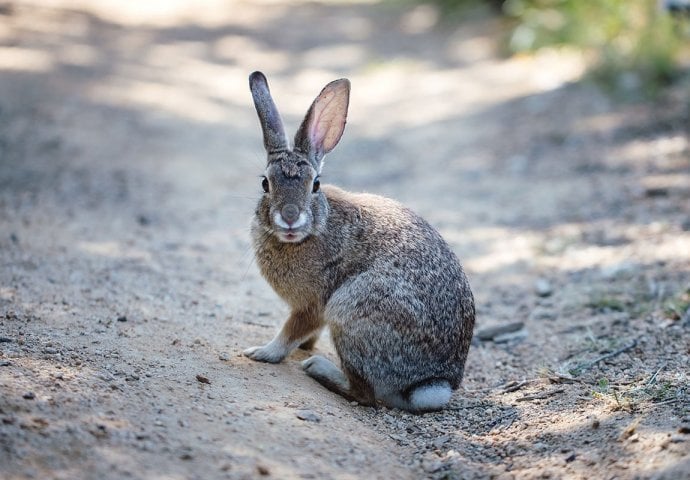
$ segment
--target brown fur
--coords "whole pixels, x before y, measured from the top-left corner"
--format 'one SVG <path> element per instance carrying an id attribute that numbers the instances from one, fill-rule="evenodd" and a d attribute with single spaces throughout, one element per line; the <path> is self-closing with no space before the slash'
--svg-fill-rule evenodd
<path id="1" fill-rule="evenodd" d="M 342 132 L 348 84 L 334 82 L 327 86 L 311 107 L 295 141 L 301 150 L 291 150 L 285 145 L 272 145 L 272 139 L 285 137 L 282 132 L 264 132 L 269 157 L 266 174 L 272 189 L 259 200 L 251 230 L 258 266 L 270 285 L 290 305 L 292 312 L 280 333 L 267 346 L 250 348 L 244 353 L 259 361 L 280 361 L 298 346 L 311 347 L 324 324 L 329 324 L 333 341 L 341 361 L 341 370 L 322 357 L 313 357 L 304 364 L 306 372 L 332 391 L 365 404 L 383 403 L 411 410 L 439 409 L 461 382 L 474 324 L 474 303 L 468 281 L 455 255 L 437 232 L 418 215 L 396 202 L 376 195 L 350 193 L 326 184 L 313 194 L 312 186 L 321 167 L 323 153 L 334 147 Z M 288 204 L 300 209 L 300 222 L 294 229 L 281 220 L 281 209 Z M 255 78 L 251 91 L 258 89 L 261 98 L 266 99 L 267 86 Z M 257 107 L 260 117 L 279 118 L 278 113 L 262 112 Z M 310 145 L 322 141 L 331 143 Z"/>

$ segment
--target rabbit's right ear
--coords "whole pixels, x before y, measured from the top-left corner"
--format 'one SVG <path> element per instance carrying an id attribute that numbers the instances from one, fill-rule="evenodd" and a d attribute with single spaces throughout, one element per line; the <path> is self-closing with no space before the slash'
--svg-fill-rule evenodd
<path id="1" fill-rule="evenodd" d="M 343 134 L 346 122 L 350 90 L 350 82 L 346 79 L 340 79 L 331 82 L 324 88 L 314 101 L 306 115 L 295 137 L 295 148 L 307 155 L 314 164 L 314 168 L 319 172 L 323 156 L 335 147 Z"/>
<path id="2" fill-rule="evenodd" d="M 257 71 L 250 75 L 249 79 L 249 83 L 255 107 L 261 123 L 265 148 L 268 153 L 285 150 L 288 148 L 288 144 L 283 125 L 280 115 L 271 96 L 266 78 L 261 72 Z"/>

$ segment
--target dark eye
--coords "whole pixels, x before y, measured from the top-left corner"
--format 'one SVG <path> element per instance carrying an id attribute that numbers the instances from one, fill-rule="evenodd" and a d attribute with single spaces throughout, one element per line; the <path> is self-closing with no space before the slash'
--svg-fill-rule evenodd
<path id="1" fill-rule="evenodd" d="M 269 192 L 269 182 L 267 178 L 265 177 L 263 177 L 262 182 L 262 187 L 264 192 L 267 193 Z"/>
<path id="2" fill-rule="evenodd" d="M 312 192 L 315 193 L 319 190 L 320 186 L 320 182 L 319 177 L 316 177 L 313 183 L 313 187 Z"/>

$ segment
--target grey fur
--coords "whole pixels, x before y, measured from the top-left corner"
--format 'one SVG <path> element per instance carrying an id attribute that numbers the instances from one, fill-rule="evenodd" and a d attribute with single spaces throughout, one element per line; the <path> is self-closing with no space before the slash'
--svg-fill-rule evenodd
<path id="1" fill-rule="evenodd" d="M 335 146 L 344 128 L 350 82 L 339 80 L 328 85 L 314 102 L 297 134 L 294 150 L 275 152 L 268 146 L 268 165 L 265 173 L 271 188 L 258 202 L 251 230 L 258 266 L 273 289 L 291 306 L 292 314 L 279 334 L 267 345 L 246 350 L 245 355 L 260 361 L 280 361 L 299 345 L 309 343 L 326 323 L 329 327 L 341 364 L 342 371 L 322 357 L 309 359 L 303 364 L 307 373 L 328 388 L 364 404 L 382 403 L 392 407 L 419 410 L 410 400 L 417 388 L 426 388 L 428 392 L 443 391 L 443 384 L 455 390 L 461 382 L 474 324 L 475 310 L 469 283 L 457 258 L 445 241 L 425 220 L 397 202 L 377 195 L 348 193 L 334 186 L 325 186 L 313 193 L 314 180 L 321 168 L 323 154 Z M 281 213 L 287 204 L 296 206 L 305 218 L 299 228 L 287 227 Z M 296 218 L 294 208 L 290 206 L 289 220 Z M 323 107 L 324 91 L 331 106 Z M 264 129 L 265 145 L 272 142 Z M 315 117 L 322 122 L 316 126 L 311 123 Z M 427 388 L 432 384 L 442 386 L 436 390 Z M 256 103 L 259 117 L 265 114 Z"/>

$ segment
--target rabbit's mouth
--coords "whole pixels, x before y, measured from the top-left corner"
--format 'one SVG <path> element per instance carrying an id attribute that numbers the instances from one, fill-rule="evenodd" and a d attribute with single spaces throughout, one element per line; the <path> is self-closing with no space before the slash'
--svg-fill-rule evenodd
<path id="1" fill-rule="evenodd" d="M 275 233 L 279 241 L 286 243 L 298 243 L 305 239 L 308 235 L 308 218 L 305 212 L 301 212 L 297 214 L 294 212 L 286 212 L 291 221 L 287 222 L 283 216 L 287 216 L 277 211 L 273 216 L 273 220 L 276 228 Z M 297 209 L 298 208 L 291 205 L 287 206 Z M 285 207 L 281 210 L 286 211 Z"/>
<path id="2" fill-rule="evenodd" d="M 289 229 L 276 232 L 276 235 L 279 241 L 286 243 L 298 243 L 305 239 L 308 235 L 307 232 L 298 230 Z"/>

